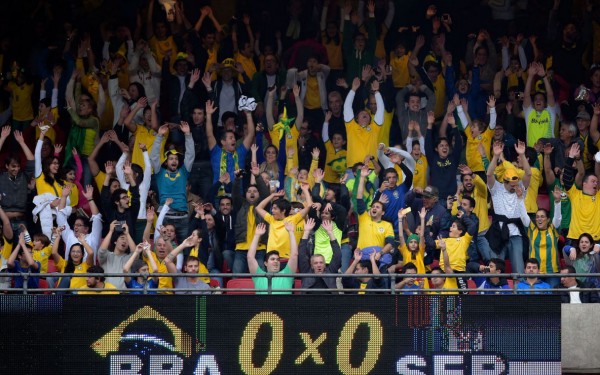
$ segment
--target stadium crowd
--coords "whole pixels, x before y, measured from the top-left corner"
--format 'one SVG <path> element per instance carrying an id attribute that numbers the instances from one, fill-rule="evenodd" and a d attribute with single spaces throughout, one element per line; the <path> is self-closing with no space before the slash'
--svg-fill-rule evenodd
<path id="1" fill-rule="evenodd" d="M 78 293 L 117 293 L 114 288 L 147 289 L 182 288 L 204 294 L 227 281 L 220 277 L 197 276 L 231 272 L 254 277 L 256 290 L 268 289 L 266 274 L 311 273 L 301 281 L 302 288 L 335 289 L 340 281 L 321 274 L 356 274 L 356 278 L 342 278 L 343 287 L 362 291 L 394 287 L 404 293 L 457 293 L 443 289 L 517 289 L 524 294 L 552 288 L 600 287 L 599 277 L 571 277 L 567 274 L 600 272 L 600 239 L 600 129 L 600 2 L 593 0 L 385 1 L 204 1 L 200 0 L 56 1 L 37 0 L 13 4 L 0 28 L 1 114 L 0 150 L 5 169 L 0 174 L 2 236 L 2 272 L 51 273 L 44 278 L 2 277 L 0 287 L 37 288 L 46 285 L 83 290 Z M 506 273 L 527 273 L 515 286 L 500 277 L 466 278 L 461 273 Z M 597 292 L 565 292 L 564 302 L 598 302 Z M 61 273 L 123 273 L 123 277 L 61 277 Z M 292 289 L 294 277 L 272 277 L 272 288 Z M 428 277 L 378 278 L 376 274 L 432 274 Z M 8 15 L 25 14 L 28 26 Z M 128 273 L 149 273 L 157 277 L 127 277 Z M 185 277 L 166 277 L 159 274 L 185 272 Z M 539 274 L 566 274 L 546 279 Z M 457 274 L 447 279 L 435 274 Z"/>

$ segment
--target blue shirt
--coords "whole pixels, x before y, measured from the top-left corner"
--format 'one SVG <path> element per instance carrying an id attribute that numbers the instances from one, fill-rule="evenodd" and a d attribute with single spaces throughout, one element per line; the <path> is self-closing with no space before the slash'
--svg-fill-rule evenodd
<path id="1" fill-rule="evenodd" d="M 29 272 L 34 273 L 39 273 L 41 266 L 40 262 L 36 261 L 35 262 L 38 266 L 37 270 L 32 267 L 22 268 L 19 261 L 15 259 L 14 267 L 8 271 L 11 273 L 25 273 Z M 28 280 L 28 289 L 37 289 L 39 286 L 39 277 L 29 277 Z M 24 278 L 19 276 L 13 278 L 14 284 L 14 288 L 23 288 Z"/>
<path id="2" fill-rule="evenodd" d="M 404 208 L 405 198 L 404 200 L 405 195 L 409 188 L 404 183 L 391 190 L 385 189 L 381 194 L 387 196 L 389 201 L 386 205 L 386 209 L 384 217 L 389 220 L 392 221 L 393 225 L 394 233 L 398 236 L 398 211 Z"/>
<path id="3" fill-rule="evenodd" d="M 233 153 L 227 153 L 226 158 L 226 171 L 230 174 L 232 182 L 235 178 L 234 173 L 236 169 L 241 169 L 245 167 L 245 160 L 247 152 L 248 151 L 242 143 L 236 148 L 237 158 L 238 158 L 237 167 L 236 167 Z M 213 173 L 213 183 L 216 183 L 219 179 L 220 175 L 222 154 L 224 152 L 221 147 L 217 145 L 210 152 L 211 158 L 211 162 Z"/>
<path id="4" fill-rule="evenodd" d="M 532 286 L 528 283 L 525 281 L 521 281 L 517 284 L 517 288 L 515 289 L 519 290 L 518 294 L 548 294 L 552 293 L 550 291 L 542 292 L 536 292 L 532 290 L 539 289 L 552 289 L 552 287 L 547 283 L 540 280 L 537 280 L 535 284 Z"/>
<path id="5" fill-rule="evenodd" d="M 129 282 L 125 283 L 128 289 L 139 289 L 140 291 L 133 292 L 129 292 L 129 294 L 143 294 L 144 284 L 139 283 L 136 278 L 131 277 Z M 158 288 L 158 284 L 152 279 L 148 279 L 147 284 L 148 293 L 146 294 L 156 294 L 156 291 L 150 291 L 150 289 L 156 289 Z"/>
<path id="6" fill-rule="evenodd" d="M 174 172 L 171 172 L 163 167 L 161 167 L 159 172 L 155 174 L 157 187 L 158 187 L 160 204 L 163 205 L 167 198 L 172 198 L 173 202 L 170 207 L 170 209 L 175 211 L 188 212 L 186 187 L 189 175 L 189 171 L 184 167 L 178 169 Z"/>

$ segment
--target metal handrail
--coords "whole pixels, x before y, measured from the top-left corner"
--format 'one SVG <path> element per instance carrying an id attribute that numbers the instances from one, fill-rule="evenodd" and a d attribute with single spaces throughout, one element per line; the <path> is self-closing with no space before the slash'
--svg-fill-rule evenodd
<path id="1" fill-rule="evenodd" d="M 362 292 L 370 294 L 433 294 L 437 292 L 467 293 L 474 292 L 497 292 L 501 289 L 491 288 L 441 289 L 436 288 L 420 289 L 397 289 L 394 282 L 390 283 L 390 288 L 374 289 L 356 289 L 338 288 L 316 289 L 310 288 L 272 289 L 272 283 L 273 277 L 297 278 L 313 277 L 338 278 L 361 278 L 366 277 L 392 279 L 402 278 L 431 278 L 433 274 L 337 274 L 333 273 L 321 274 L 308 273 L 282 274 L 271 273 L 259 274 L 237 273 L 197 273 L 194 277 L 252 278 L 266 277 L 268 281 L 268 286 L 266 290 L 260 290 L 244 288 L 213 288 L 209 290 L 190 288 L 172 288 L 148 289 L 146 282 L 143 289 L 116 288 L 108 290 L 130 294 L 138 294 L 141 290 L 143 294 L 164 294 L 172 292 L 189 292 L 218 294 L 232 292 L 270 293 L 275 292 L 304 292 L 317 293 Z M 142 277 L 146 279 L 156 277 L 191 277 L 186 273 L 100 273 L 28 273 L 0 273 L 0 278 L 17 277 L 24 277 L 23 288 L 1 288 L 0 292 L 19 292 L 26 294 L 44 292 L 61 292 L 94 291 L 89 288 L 57 288 L 53 287 L 29 289 L 26 281 L 30 278 L 61 277 Z M 529 290 L 517 289 L 518 280 L 526 278 L 532 274 L 516 273 L 493 274 L 485 273 L 453 273 L 451 274 L 436 274 L 435 277 L 467 278 L 471 277 L 488 278 L 503 278 L 513 280 L 512 293 L 503 292 L 498 294 L 524 294 Z M 531 289 L 536 292 L 596 291 L 600 292 L 600 288 L 553 288 L 549 289 Z M 568 277 L 600 277 L 598 273 L 571 273 Z M 565 274 L 558 273 L 556 274 L 535 274 L 539 278 L 564 277 Z M 502 289 L 507 292 L 510 289 Z"/>

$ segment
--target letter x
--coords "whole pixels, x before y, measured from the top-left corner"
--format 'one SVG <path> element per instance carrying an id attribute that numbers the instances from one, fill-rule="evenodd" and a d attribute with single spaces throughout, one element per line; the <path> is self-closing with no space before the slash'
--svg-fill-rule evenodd
<path id="1" fill-rule="evenodd" d="M 314 342 L 309 333 L 301 332 L 300 335 L 302 339 L 306 346 L 306 350 L 296 359 L 295 364 L 298 365 L 302 364 L 305 360 L 312 356 L 315 363 L 320 365 L 325 364 L 318 350 L 319 345 L 323 343 L 327 337 L 327 333 L 323 332 Z"/>

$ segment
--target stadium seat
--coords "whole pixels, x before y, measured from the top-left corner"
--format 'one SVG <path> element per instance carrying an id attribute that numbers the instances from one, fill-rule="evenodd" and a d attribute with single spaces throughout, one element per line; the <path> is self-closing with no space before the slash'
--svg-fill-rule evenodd
<path id="1" fill-rule="evenodd" d="M 545 194 L 538 194 L 537 198 L 537 202 L 538 208 L 543 208 L 549 211 L 550 211 L 550 202 L 549 195 Z"/>
<path id="2" fill-rule="evenodd" d="M 44 279 L 39 279 L 39 281 L 38 285 L 39 289 L 45 289 L 49 288 L 49 286 L 48 282 Z M 44 294 L 51 294 L 51 292 L 49 291 L 43 291 Z"/>
<path id="3" fill-rule="evenodd" d="M 477 287 L 477 286 L 474 280 L 469 279 L 468 281 L 467 279 L 467 285 L 469 289 L 476 289 Z M 469 294 L 476 294 L 476 291 L 469 291 Z"/>
<path id="4" fill-rule="evenodd" d="M 505 262 L 505 273 L 512 273 L 512 267 L 510 261 L 511 260 L 506 259 Z"/>
<path id="5" fill-rule="evenodd" d="M 225 293 L 228 294 L 255 294 L 253 281 L 249 278 L 239 278 L 237 279 L 232 279 L 227 282 L 227 289 L 248 289 L 248 291 L 230 291 L 226 290 Z"/>
<path id="6" fill-rule="evenodd" d="M 55 273 L 60 272 L 56 267 L 56 266 L 53 260 L 51 259 L 52 258 L 48 259 L 47 273 Z"/>
<path id="7" fill-rule="evenodd" d="M 302 280 L 300 279 L 295 279 L 294 281 L 293 288 L 296 289 L 300 289 L 302 286 Z M 299 291 L 295 291 L 294 294 L 301 294 L 301 292 Z"/>

